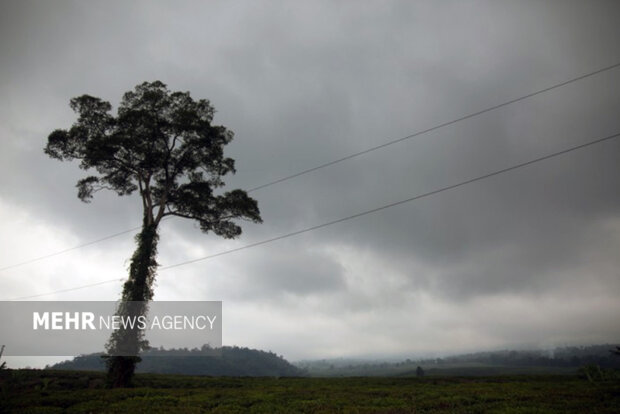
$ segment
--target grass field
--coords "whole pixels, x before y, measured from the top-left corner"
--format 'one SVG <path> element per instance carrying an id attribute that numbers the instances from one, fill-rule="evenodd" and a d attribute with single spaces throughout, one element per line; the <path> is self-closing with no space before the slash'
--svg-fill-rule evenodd
<path id="1" fill-rule="evenodd" d="M 536 413 L 620 413 L 620 380 L 592 382 L 573 376 L 435 377 L 415 378 L 220 378 L 143 374 L 136 376 L 135 388 L 107 390 L 103 388 L 103 374 L 90 372 L 35 370 L 4 371 L 2 380 L 0 412 L 39 413 L 239 413 Z"/>

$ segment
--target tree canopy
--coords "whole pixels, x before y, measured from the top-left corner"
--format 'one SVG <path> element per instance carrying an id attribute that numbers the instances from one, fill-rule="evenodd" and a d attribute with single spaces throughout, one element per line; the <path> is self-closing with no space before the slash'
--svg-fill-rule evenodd
<path id="1" fill-rule="evenodd" d="M 232 221 L 238 218 L 261 222 L 257 203 L 242 190 L 235 190 L 216 195 L 214 190 L 224 185 L 222 176 L 235 172 L 234 159 L 224 157 L 223 147 L 233 139 L 233 133 L 224 127 L 212 125 L 214 110 L 207 99 L 193 100 L 188 92 L 170 92 L 162 81 L 145 82 L 123 95 L 116 117 L 110 114 L 112 108 L 109 102 L 87 95 L 71 99 L 70 106 L 79 115 L 77 120 L 69 130 L 58 129 L 50 134 L 45 152 L 52 157 L 61 160 L 80 160 L 80 168 L 97 172 L 78 181 L 78 198 L 89 203 L 94 193 L 102 189 L 110 189 L 123 197 L 139 190 L 142 200 L 146 224 L 157 224 L 164 216 L 175 216 L 197 220 L 202 230 L 230 238 L 241 234 L 241 227 Z"/>

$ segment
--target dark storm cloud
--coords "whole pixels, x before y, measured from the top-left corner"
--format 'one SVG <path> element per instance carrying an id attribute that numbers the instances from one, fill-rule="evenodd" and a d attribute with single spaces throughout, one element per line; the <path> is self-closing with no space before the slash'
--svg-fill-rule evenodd
<path id="1" fill-rule="evenodd" d="M 258 257 L 255 255 L 244 264 L 243 268 L 239 270 L 240 274 L 235 281 L 237 288 L 235 294 L 246 300 L 264 300 L 277 301 L 282 300 L 282 295 L 291 295 L 299 297 L 311 295 L 325 295 L 346 288 L 342 265 L 325 253 L 313 252 L 303 249 L 292 249 L 283 245 L 277 252 L 269 252 Z"/>
<path id="2" fill-rule="evenodd" d="M 616 193 L 618 144 L 610 142 L 456 190 L 348 223 L 341 224 L 326 238 L 347 239 L 352 245 L 369 246 L 393 258 L 395 265 L 405 271 L 411 257 L 428 264 L 448 269 L 440 280 L 431 281 L 442 292 L 464 297 L 490 292 L 553 289 L 558 282 L 557 270 L 574 267 L 588 251 L 605 242 L 591 237 L 606 221 L 616 217 L 620 201 Z M 315 218 L 314 225 L 322 217 L 333 219 L 448 185 L 579 143 L 615 132 L 618 89 L 598 92 L 599 105 L 609 109 L 590 114 L 582 107 L 572 108 L 561 100 L 574 98 L 571 94 L 543 100 L 538 106 L 554 107 L 557 116 L 547 115 L 549 123 L 540 123 L 527 107 L 508 110 L 499 114 L 500 121 L 491 116 L 453 130 L 353 161 L 351 165 L 335 167 L 336 173 L 323 171 L 305 180 L 303 188 L 292 182 L 283 185 L 286 195 L 278 199 L 311 210 L 306 215 Z M 587 100 L 589 94 L 578 88 L 574 92 Z M 266 211 L 273 211 L 278 206 L 272 205 Z M 506 128 L 510 122 L 515 129 Z"/>

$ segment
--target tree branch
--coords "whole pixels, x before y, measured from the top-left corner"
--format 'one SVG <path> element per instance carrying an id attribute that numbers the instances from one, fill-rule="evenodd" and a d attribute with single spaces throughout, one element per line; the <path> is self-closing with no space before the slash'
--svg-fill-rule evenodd
<path id="1" fill-rule="evenodd" d="M 183 218 L 195 220 L 200 221 L 210 221 L 203 218 L 197 216 L 184 213 L 181 213 L 177 211 L 173 211 L 169 209 L 170 210 L 162 215 L 165 216 L 175 216 Z M 217 219 L 218 222 L 237 218 L 243 218 L 238 216 L 232 215 L 228 215 L 226 216 L 222 216 Z"/>

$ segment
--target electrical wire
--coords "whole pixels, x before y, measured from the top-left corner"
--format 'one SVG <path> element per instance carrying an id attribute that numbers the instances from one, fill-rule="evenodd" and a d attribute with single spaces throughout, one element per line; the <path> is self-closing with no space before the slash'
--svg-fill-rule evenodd
<path id="1" fill-rule="evenodd" d="M 384 143 L 331 161 L 281 178 L 273 181 L 250 188 L 247 192 L 249 193 L 307 174 L 374 151 L 399 143 L 457 123 L 527 99 L 604 72 L 620 67 L 620 61 L 618 63 L 599 69 L 536 91 L 508 101 L 460 117 L 411 134 L 400 138 L 389 141 Z M 53 253 L 24 261 L 0 268 L 0 272 L 10 269 L 26 265 L 34 262 L 46 259 L 78 249 L 126 234 L 140 229 L 142 227 L 134 227 L 134 228 L 114 234 L 82 244 Z"/>
<path id="2" fill-rule="evenodd" d="M 616 133 L 608 136 L 590 141 L 585 143 L 552 153 L 524 162 L 520 163 L 450 185 L 394 202 L 334 220 L 256 242 L 210 255 L 162 267 L 158 270 L 163 271 L 193 263 L 210 259 L 263 245 L 309 232 L 354 219 L 417 200 L 428 197 L 447 191 L 509 172 L 537 163 L 614 139 L 620 137 L 620 133 Z M 12 300 L 22 300 L 85 288 L 111 282 L 113 280 L 106 280 L 98 283 L 36 295 L 20 297 Z"/>

